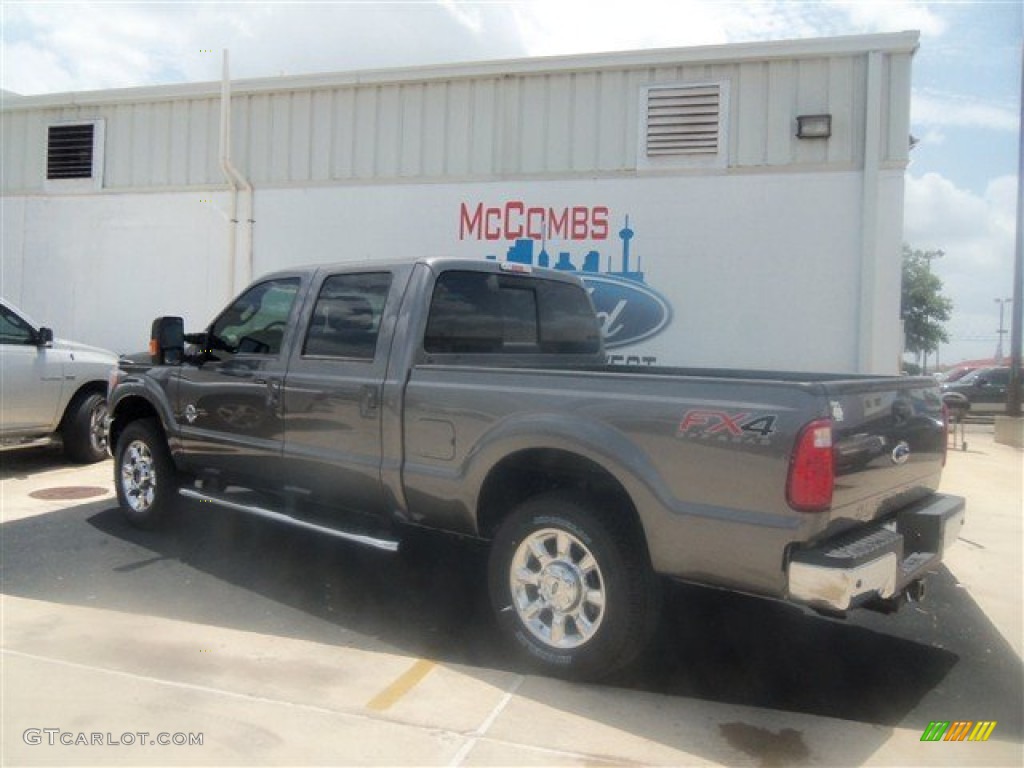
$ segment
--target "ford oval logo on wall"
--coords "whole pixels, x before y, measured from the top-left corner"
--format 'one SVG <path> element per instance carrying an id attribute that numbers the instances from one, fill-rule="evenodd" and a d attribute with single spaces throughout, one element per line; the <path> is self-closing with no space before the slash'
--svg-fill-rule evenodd
<path id="1" fill-rule="evenodd" d="M 597 274 L 584 274 L 580 276 L 588 289 L 602 325 L 605 347 L 610 349 L 630 345 L 652 337 L 664 330 L 670 322 L 672 315 L 670 306 L 666 300 L 655 291 L 636 281 Z"/>

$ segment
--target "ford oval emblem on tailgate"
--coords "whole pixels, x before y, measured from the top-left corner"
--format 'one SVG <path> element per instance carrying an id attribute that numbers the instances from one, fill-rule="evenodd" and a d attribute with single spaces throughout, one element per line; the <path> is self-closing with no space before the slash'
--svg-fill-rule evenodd
<path id="1" fill-rule="evenodd" d="M 606 349 L 630 345 L 659 334 L 671 321 L 671 309 L 666 300 L 653 290 L 640 283 L 629 280 L 594 274 L 581 275 L 590 294 L 601 322 Z"/>
<path id="2" fill-rule="evenodd" d="M 901 440 L 893 450 L 891 456 L 892 462 L 897 465 L 902 465 L 908 462 L 910 458 L 911 452 L 909 444 Z"/>

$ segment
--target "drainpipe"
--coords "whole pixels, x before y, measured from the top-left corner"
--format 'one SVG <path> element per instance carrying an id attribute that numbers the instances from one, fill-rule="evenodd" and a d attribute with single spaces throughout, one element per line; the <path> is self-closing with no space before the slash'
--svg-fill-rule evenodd
<path id="1" fill-rule="evenodd" d="M 877 313 L 878 245 L 879 172 L 881 143 L 882 53 L 878 51 L 870 51 L 867 58 L 866 108 L 861 203 L 860 293 L 858 329 L 859 340 L 858 373 L 875 373 L 876 363 L 874 346 L 877 338 Z"/>
<path id="2" fill-rule="evenodd" d="M 228 261 L 229 276 L 228 285 L 229 299 L 234 297 L 242 287 L 251 280 L 252 270 L 253 239 L 252 235 L 253 215 L 253 189 L 251 184 L 231 163 L 231 134 L 229 60 L 228 49 L 223 52 L 223 62 L 221 96 L 220 151 L 220 166 L 226 180 L 231 189 L 231 199 L 229 212 Z M 247 200 L 247 226 L 243 243 L 243 251 L 245 255 L 242 265 L 243 273 L 237 276 L 237 229 L 239 222 L 239 190 L 245 192 Z"/>

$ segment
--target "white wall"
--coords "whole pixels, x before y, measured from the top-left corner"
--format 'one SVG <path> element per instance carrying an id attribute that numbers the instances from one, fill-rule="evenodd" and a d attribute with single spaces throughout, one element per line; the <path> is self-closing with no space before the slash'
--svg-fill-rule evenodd
<path id="1" fill-rule="evenodd" d="M 4 198 L 0 223 L 4 235 L 0 247 L 0 279 L 3 295 L 40 323 L 52 327 L 57 336 L 106 347 L 119 352 L 135 352 L 147 347 L 151 320 L 159 314 L 182 314 L 197 324 L 229 299 L 226 251 L 226 193 L 185 192 L 174 194 L 101 195 Z"/>
<path id="2" fill-rule="evenodd" d="M 673 319 L 664 332 L 637 345 L 614 350 L 616 354 L 656 357 L 658 364 L 744 367 L 771 369 L 858 371 L 861 238 L 860 223 L 861 174 L 779 174 L 603 180 L 380 186 L 265 191 L 257 195 L 255 274 L 285 265 L 370 258 L 389 259 L 440 255 L 479 258 L 491 253 L 504 260 L 511 240 L 459 239 L 461 204 L 503 207 L 508 200 L 546 209 L 607 207 L 608 237 L 546 243 L 553 263 L 559 251 L 568 250 L 578 266 L 591 248 L 600 251 L 603 270 L 609 258 L 619 270 L 623 243 L 617 234 L 630 215 L 632 263 L 641 262 L 648 286 L 664 296 L 672 307 Z M 892 260 L 885 256 L 876 271 L 878 296 L 874 321 L 885 332 L 871 345 L 875 352 L 868 371 L 894 374 L 898 356 L 899 230 L 878 238 L 893 246 Z M 900 201 L 893 198 L 903 186 L 897 180 L 885 186 L 879 209 L 894 212 L 885 222 L 899 224 Z"/>
<path id="3" fill-rule="evenodd" d="M 372 185 L 256 190 L 254 275 L 299 264 L 368 259 L 409 259 L 423 256 L 506 257 L 511 239 L 488 240 L 459 230 L 462 206 L 504 207 L 511 200 L 527 208 L 604 210 L 607 224 L 580 241 L 557 236 L 545 244 L 553 264 L 563 249 L 579 267 L 589 250 L 599 250 L 601 269 L 621 269 L 622 240 L 617 234 L 630 216 L 632 265 L 641 264 L 647 285 L 671 304 L 672 321 L 661 334 L 614 353 L 657 358 L 657 364 L 805 370 L 857 371 L 860 340 L 861 174 L 849 173 L 798 173 L 478 183 Z M 5 295 L 63 335 L 128 352 L 144 348 L 153 316 L 183 313 L 190 330 L 199 330 L 228 299 L 226 193 L 104 195 L 75 198 L 6 198 L 4 207 L 2 269 Z M 873 276 L 877 297 L 871 321 L 881 331 L 871 344 L 870 372 L 895 373 L 898 354 L 900 173 L 889 173 L 880 189 L 879 260 Z"/>

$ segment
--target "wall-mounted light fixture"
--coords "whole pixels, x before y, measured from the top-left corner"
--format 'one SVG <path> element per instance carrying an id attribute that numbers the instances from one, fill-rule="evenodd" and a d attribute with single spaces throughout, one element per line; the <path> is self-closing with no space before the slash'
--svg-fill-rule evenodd
<path id="1" fill-rule="evenodd" d="M 797 137 L 802 139 L 829 138 L 831 135 L 831 124 L 832 118 L 831 114 L 818 114 L 814 115 L 801 115 L 797 116 Z"/>

